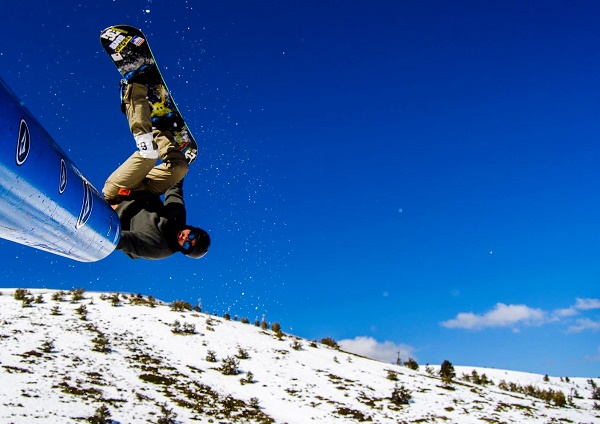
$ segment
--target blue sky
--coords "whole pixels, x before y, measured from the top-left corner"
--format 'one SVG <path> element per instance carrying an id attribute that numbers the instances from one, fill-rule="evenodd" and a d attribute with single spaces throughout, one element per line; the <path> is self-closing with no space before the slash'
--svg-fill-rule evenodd
<path id="1" fill-rule="evenodd" d="M 157 262 L 133 261 L 118 251 L 98 263 L 83 264 L 0 240 L 1 286 L 141 292 L 165 300 L 201 301 L 205 311 L 281 322 L 284 330 L 313 340 L 328 336 L 380 351 L 384 360 L 413 356 L 421 363 L 487 366 L 559 375 L 597 377 L 600 366 L 600 226 L 599 222 L 600 100 L 600 4 L 592 1 L 420 1 L 141 1 L 59 2 L 23 0 L 5 24 L 0 50 L 0 74 L 96 188 L 135 147 L 118 104 L 118 74 L 99 44 L 99 31 L 112 24 L 127 23 L 144 29 L 169 86 L 200 144 L 200 156 L 185 180 L 189 221 L 210 231 L 214 246 L 205 258 L 195 262 L 180 256 Z"/>

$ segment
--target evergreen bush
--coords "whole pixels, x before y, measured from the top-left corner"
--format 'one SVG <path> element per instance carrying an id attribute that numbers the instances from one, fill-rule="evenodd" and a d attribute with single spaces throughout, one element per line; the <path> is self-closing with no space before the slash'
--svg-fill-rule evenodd
<path id="1" fill-rule="evenodd" d="M 190 303 L 180 300 L 175 300 L 171 305 L 171 310 L 176 312 L 180 312 L 191 311 L 192 307 Z"/>
<path id="2" fill-rule="evenodd" d="M 411 391 L 404 387 L 404 385 L 398 386 L 397 383 L 393 390 L 392 394 L 390 398 L 391 402 L 397 405 L 402 405 L 409 404 L 412 397 Z"/>
<path id="3" fill-rule="evenodd" d="M 414 358 L 410 357 L 405 363 L 404 361 L 404 366 L 405 366 L 410 369 L 414 370 L 418 370 L 419 368 L 419 366 L 417 362 Z"/>
<path id="4" fill-rule="evenodd" d="M 330 337 L 326 337 L 326 338 L 321 339 L 321 344 L 328 346 L 337 350 L 340 348 L 338 344 L 334 339 Z"/>
<path id="5" fill-rule="evenodd" d="M 111 414 L 108 408 L 104 404 L 96 410 L 94 416 L 88 417 L 86 421 L 91 424 L 112 424 Z"/>

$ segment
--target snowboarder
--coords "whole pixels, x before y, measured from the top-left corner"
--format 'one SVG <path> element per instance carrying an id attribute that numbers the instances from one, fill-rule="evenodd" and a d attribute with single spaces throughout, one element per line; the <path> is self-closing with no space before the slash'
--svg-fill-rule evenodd
<path id="1" fill-rule="evenodd" d="M 104 197 L 115 210 L 120 218 L 122 229 L 121 237 L 116 249 L 121 250 L 131 258 L 163 259 L 179 251 L 190 258 L 199 258 L 205 255 L 210 245 L 210 238 L 206 231 L 186 224 L 186 213 L 183 197 L 183 180 L 189 168 L 186 158 L 174 140 L 171 129 L 178 124 L 178 117 L 152 122 L 150 105 L 147 98 L 148 90 L 146 83 L 149 73 L 157 71 L 153 65 L 128 80 L 124 80 L 121 87 L 122 109 L 126 115 L 138 149 L 108 177 L 103 190 Z M 159 157 L 162 163 L 155 165 Z M 164 194 L 164 201 L 159 197 Z"/>

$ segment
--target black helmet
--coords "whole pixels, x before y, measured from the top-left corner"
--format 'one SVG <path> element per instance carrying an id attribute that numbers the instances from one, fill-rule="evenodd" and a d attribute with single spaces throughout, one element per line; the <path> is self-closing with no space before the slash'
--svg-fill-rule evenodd
<path id="1" fill-rule="evenodd" d="M 210 245 L 210 238 L 207 232 L 199 228 L 188 226 L 191 232 L 195 234 L 197 240 L 194 246 L 187 250 L 182 249 L 182 253 L 187 256 L 191 258 L 197 259 L 203 257 L 207 252 Z"/>

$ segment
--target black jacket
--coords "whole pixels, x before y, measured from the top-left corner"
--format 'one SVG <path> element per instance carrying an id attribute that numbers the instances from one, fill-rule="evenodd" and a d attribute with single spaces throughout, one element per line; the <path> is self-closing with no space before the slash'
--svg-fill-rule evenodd
<path id="1" fill-rule="evenodd" d="M 177 240 L 177 232 L 185 228 L 186 214 L 183 198 L 183 180 L 166 191 L 163 202 L 160 197 L 144 191 L 138 192 L 133 192 L 120 203 L 116 210 L 121 222 L 122 230 L 121 237 L 116 248 L 122 251 L 133 259 L 163 259 L 181 250 Z"/>

